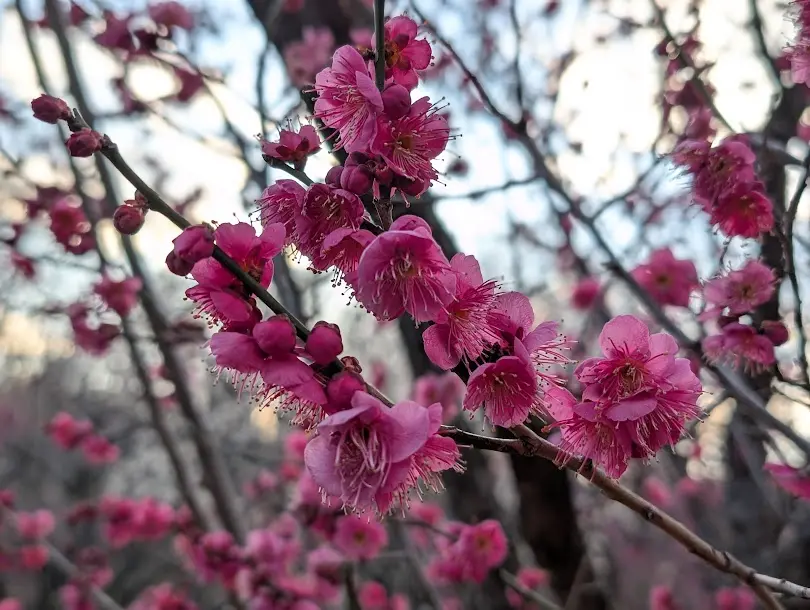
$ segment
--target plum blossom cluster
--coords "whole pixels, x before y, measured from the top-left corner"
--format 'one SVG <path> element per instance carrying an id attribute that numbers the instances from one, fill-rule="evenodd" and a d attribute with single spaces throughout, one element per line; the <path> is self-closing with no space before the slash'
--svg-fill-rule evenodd
<path id="1" fill-rule="evenodd" d="M 707 307 L 701 315 L 701 319 L 715 322 L 719 330 L 705 338 L 702 343 L 704 354 L 708 360 L 715 363 L 726 362 L 755 371 L 761 371 L 775 364 L 776 360 L 774 348 L 788 341 L 788 330 L 781 320 L 762 320 L 755 325 L 745 323 L 740 319 L 771 299 L 775 291 L 776 279 L 774 272 L 770 267 L 757 260 L 750 260 L 742 268 L 710 280 L 702 288 Z"/>
<path id="2" fill-rule="evenodd" d="M 77 420 L 70 414 L 66 412 L 59 412 L 45 425 L 45 432 L 58 447 L 66 451 L 79 450 L 87 461 L 92 464 L 102 465 L 117 462 L 120 453 L 118 447 L 112 443 L 105 437 L 95 432 L 92 422 L 88 420 Z"/>
<path id="3" fill-rule="evenodd" d="M 714 95 L 714 87 L 709 83 L 701 80 L 700 76 L 704 66 L 700 59 L 699 51 L 704 47 L 693 31 L 685 36 L 676 49 L 668 36 L 661 40 L 655 48 L 655 53 L 666 60 L 666 76 L 664 96 L 662 100 L 664 120 L 669 120 L 673 113 L 673 108 L 680 107 L 687 113 L 687 120 L 681 134 L 684 138 L 700 140 L 710 140 L 716 133 L 712 110 L 708 107 L 704 92 L 710 95 Z M 687 57 L 696 70 L 684 69 L 684 57 Z"/>
<path id="4" fill-rule="evenodd" d="M 651 459 L 664 446 L 674 444 L 681 437 L 685 423 L 699 416 L 697 402 L 702 390 L 701 383 L 692 370 L 688 358 L 677 358 L 678 346 L 668 334 L 660 333 L 651 335 L 646 325 L 634 316 L 624 315 L 615 318 L 605 325 L 598 339 L 604 356 L 586 359 L 578 365 L 575 375 L 582 387 L 581 400 L 562 388 L 554 388 L 552 412 L 561 430 L 560 455 L 558 459 L 564 463 L 569 455 L 583 456 L 602 466 L 610 476 L 619 477 L 625 470 L 631 458 Z"/>
<path id="5" fill-rule="evenodd" d="M 773 204 L 765 193 L 764 186 L 757 176 L 755 169 L 756 156 L 747 142 L 745 136 L 735 135 L 726 138 L 715 146 L 703 140 L 685 140 L 678 145 L 672 154 L 673 162 L 688 172 L 692 179 L 692 194 L 694 199 L 710 217 L 710 222 L 728 237 L 758 238 L 761 234 L 770 232 L 774 227 Z"/>

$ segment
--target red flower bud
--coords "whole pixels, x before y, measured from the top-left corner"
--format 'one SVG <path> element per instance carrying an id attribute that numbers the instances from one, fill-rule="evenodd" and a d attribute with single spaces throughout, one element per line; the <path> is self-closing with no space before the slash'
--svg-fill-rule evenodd
<path id="1" fill-rule="evenodd" d="M 193 264 L 212 255 L 214 248 L 214 233 L 210 226 L 204 224 L 200 224 L 185 228 L 180 235 L 173 240 L 174 247 L 173 251 L 176 256 L 186 262 Z"/>
<path id="2" fill-rule="evenodd" d="M 767 320 L 762 322 L 761 329 L 774 346 L 780 346 L 787 342 L 789 338 L 789 332 L 784 323 L 780 321 Z"/>
<path id="3" fill-rule="evenodd" d="M 342 166 L 335 166 L 330 169 L 327 173 L 324 181 L 328 184 L 332 186 L 339 187 L 341 186 L 341 177 L 343 173 L 344 169 Z"/>
<path id="4" fill-rule="evenodd" d="M 386 88 L 382 93 L 382 100 L 385 114 L 392 120 L 396 120 L 405 116 L 408 112 L 411 106 L 410 93 L 404 86 L 397 84 L 393 84 Z"/>
<path id="5" fill-rule="evenodd" d="M 60 120 L 65 120 L 71 117 L 70 109 L 64 100 L 46 94 L 42 94 L 31 102 L 34 117 L 39 120 L 51 124 L 55 124 Z"/>
<path id="6" fill-rule="evenodd" d="M 333 361 L 343 350 L 342 338 L 338 326 L 322 321 L 318 321 L 314 326 L 306 342 L 306 350 L 315 362 L 320 365 L 326 365 Z"/>
<path id="7" fill-rule="evenodd" d="M 145 219 L 146 209 L 125 204 L 118 207 L 115 211 L 113 217 L 113 223 L 116 230 L 125 235 L 132 235 L 138 232 L 144 224 Z"/>
<path id="8" fill-rule="evenodd" d="M 66 142 L 66 145 L 71 156 L 78 157 L 89 157 L 96 152 L 101 150 L 103 142 L 103 138 L 102 134 L 87 128 L 81 130 L 72 134 Z"/>
<path id="9" fill-rule="evenodd" d="M 173 274 L 183 277 L 188 275 L 191 271 L 194 265 L 194 263 L 189 262 L 181 258 L 173 251 L 171 251 L 166 258 L 165 261 L 168 268 Z"/>
<path id="10" fill-rule="evenodd" d="M 356 165 L 358 166 L 345 167 L 340 177 L 340 187 L 358 195 L 363 195 L 371 189 L 373 179 L 370 170 L 364 165 Z"/>

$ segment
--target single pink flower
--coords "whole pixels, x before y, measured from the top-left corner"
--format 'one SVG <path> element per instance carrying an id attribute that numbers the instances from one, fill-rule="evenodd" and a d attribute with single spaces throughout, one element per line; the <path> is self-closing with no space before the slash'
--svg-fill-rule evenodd
<path id="1" fill-rule="evenodd" d="M 120 452 L 119 448 L 104 437 L 96 434 L 91 434 L 81 441 L 80 448 L 85 458 L 90 464 L 101 465 L 115 463 L 120 458 Z"/>
<path id="2" fill-rule="evenodd" d="M 40 540 L 45 538 L 51 534 L 55 528 L 55 521 L 52 511 L 41 509 L 36 511 L 28 513 L 17 513 L 15 516 L 17 529 L 21 537 L 28 540 Z"/>
<path id="3" fill-rule="evenodd" d="M 726 362 L 736 366 L 742 366 L 751 371 L 762 371 L 774 365 L 776 361 L 774 349 L 774 345 L 768 337 L 763 334 L 759 334 L 754 327 L 734 322 L 723 326 L 719 334 L 712 335 L 705 338 L 702 343 L 704 355 L 711 363 L 719 363 Z"/>
<path id="4" fill-rule="evenodd" d="M 294 423 L 311 427 L 323 417 L 322 408 L 327 401 L 322 382 L 317 378 L 314 369 L 295 356 L 296 338 L 294 327 L 285 316 L 274 316 L 253 326 L 250 332 L 218 331 L 211 339 L 210 347 L 218 369 L 232 371 L 232 381 L 240 391 L 246 387 L 253 393 L 260 407 L 277 401 L 277 409 L 295 411 Z"/>
<path id="5" fill-rule="evenodd" d="M 716 225 L 725 234 L 731 237 L 757 238 L 763 233 L 769 233 L 774 228 L 773 204 L 765 193 L 763 185 L 758 182 L 736 182 L 720 194 L 710 212 L 710 222 Z"/>
<path id="6" fill-rule="evenodd" d="M 378 508 L 383 512 L 393 505 L 406 506 L 408 502 L 408 495 L 411 489 L 417 489 L 426 488 L 437 493 L 443 489 L 440 473 L 447 470 L 463 471 L 460 459 L 460 452 L 454 440 L 439 434 L 442 423 L 442 407 L 440 403 L 435 403 L 427 408 L 430 422 L 429 436 L 425 444 L 412 455 L 406 477 L 396 487 L 385 494 L 381 494 L 377 499 Z"/>
<path id="7" fill-rule="evenodd" d="M 711 319 L 723 314 L 733 317 L 737 317 L 751 312 L 771 299 L 776 286 L 776 277 L 773 269 L 757 260 L 750 260 L 744 267 L 708 281 L 704 286 L 704 294 L 707 304 L 707 310 L 701 315 L 702 319 Z"/>
<path id="8" fill-rule="evenodd" d="M 528 590 L 532 591 L 549 586 L 551 579 L 549 573 L 543 569 L 531 567 L 523 567 L 518 572 L 516 576 L 518 583 Z M 535 603 L 529 601 L 519 593 L 511 589 L 506 589 L 507 600 L 512 607 L 521 610 L 539 610 L 539 606 Z"/>
<path id="9" fill-rule="evenodd" d="M 20 567 L 25 570 L 38 571 L 42 569 L 47 564 L 49 557 L 49 552 L 46 546 L 38 544 L 33 544 L 24 546 L 19 549 L 19 555 Z"/>
<path id="10" fill-rule="evenodd" d="M 286 230 L 285 245 L 289 245 L 297 242 L 296 229 L 296 217 L 300 215 L 303 206 L 306 189 L 296 181 L 287 179 L 278 180 L 266 188 L 257 201 L 260 210 L 262 227 L 277 223 L 281 223 Z"/>
<path id="11" fill-rule="evenodd" d="M 475 525 L 458 524 L 458 536 L 455 542 L 439 550 L 439 556 L 432 565 L 430 571 L 441 580 L 452 583 L 471 582 L 480 583 L 484 581 L 491 570 L 501 565 L 507 555 L 508 545 L 506 537 L 500 523 L 489 518 Z"/>
<path id="12" fill-rule="evenodd" d="M 302 88 L 313 83 L 317 72 L 327 65 L 335 46 L 335 40 L 332 31 L 326 27 L 304 27 L 302 32 L 303 38 L 299 41 L 294 41 L 286 45 L 284 49 L 284 60 L 287 68 L 287 72 L 293 85 L 298 88 Z"/>
<path id="13" fill-rule="evenodd" d="M 175 511 L 171 505 L 160 502 L 151 497 L 146 497 L 135 504 L 132 522 L 137 540 L 148 541 L 159 540 L 167 536 L 175 524 Z"/>
<path id="14" fill-rule="evenodd" d="M 354 47 L 346 45 L 341 47 L 334 53 L 331 67 L 323 69 L 316 75 L 315 88 L 318 96 L 314 108 L 314 115 L 322 120 L 324 124 L 337 130 L 339 134 L 338 146 L 344 148 L 348 152 L 367 149 L 377 135 L 377 117 L 384 111 L 381 96 L 375 84 L 373 73 L 368 64 Z"/>
<path id="15" fill-rule="evenodd" d="M 413 400 L 418 403 L 430 405 L 439 402 L 442 406 L 442 419 L 444 423 L 448 423 L 458 414 L 462 400 L 464 396 L 466 387 L 464 383 L 455 373 L 448 372 L 443 374 L 428 373 L 419 377 L 415 382 L 413 390 Z"/>
<path id="16" fill-rule="evenodd" d="M 663 446 L 675 443 L 681 436 L 685 423 L 699 414 L 697 400 L 702 390 L 700 382 L 691 370 L 688 359 L 676 357 L 678 346 L 670 336 L 662 333 L 650 335 L 646 325 L 633 316 L 623 315 L 615 318 L 605 325 L 599 340 L 604 356 L 585 360 L 577 367 L 575 374 L 582 387 L 582 401 L 578 403 L 568 392 L 560 388 L 553 389 L 550 411 L 561 428 L 562 436 L 560 460 L 564 462 L 567 455 L 576 454 L 590 459 L 604 468 L 610 476 L 617 477 L 623 473 L 630 457 L 651 458 Z"/>
<path id="17" fill-rule="evenodd" d="M 673 498 L 672 493 L 668 485 L 661 479 L 655 476 L 647 476 L 642 483 L 642 494 L 652 503 L 662 508 L 667 509 L 672 504 Z"/>
<path id="18" fill-rule="evenodd" d="M 388 537 L 386 528 L 378 521 L 363 516 L 347 515 L 338 519 L 332 542 L 339 551 L 347 558 L 353 560 L 370 560 L 377 556 L 382 549 L 388 544 Z"/>
<path id="19" fill-rule="evenodd" d="M 406 116 L 392 121 L 381 121 L 373 145 L 373 150 L 381 155 L 395 172 L 411 180 L 417 181 L 424 186 L 425 191 L 438 177 L 438 173 L 431 163 L 445 149 L 450 135 L 447 119 L 432 106 L 428 98 L 424 97 L 413 103 Z"/>
<path id="20" fill-rule="evenodd" d="M 529 360 L 513 356 L 503 356 L 493 363 L 487 363 L 476 368 L 471 375 L 467 383 L 467 389 L 463 404 L 463 410 L 474 412 L 483 407 L 487 419 L 494 425 L 509 427 L 523 423 L 531 413 L 543 414 L 543 407 L 539 399 L 536 375 Z"/>
<path id="21" fill-rule="evenodd" d="M 714 595 L 715 610 L 755 610 L 757 603 L 756 597 L 752 590 L 746 587 L 738 587 L 734 588 L 723 588 L 718 590 Z"/>
<path id="22" fill-rule="evenodd" d="M 214 322 L 245 324 L 255 319 L 258 312 L 251 298 L 246 295 L 244 287 L 239 280 L 212 258 L 205 258 L 196 263 L 191 272 L 192 277 L 198 284 L 186 291 L 186 296 L 197 304 L 196 315 L 207 315 Z M 256 236 L 255 228 L 246 223 L 219 225 L 215 231 L 215 239 L 218 246 L 227 254 L 248 274 L 265 288 L 269 286 L 274 270 L 272 258 L 280 252 L 283 247 L 285 232 L 282 224 L 267 225 L 260 236 Z"/>
<path id="23" fill-rule="evenodd" d="M 296 132 L 291 129 L 281 129 L 278 142 L 261 140 L 262 153 L 271 158 L 287 163 L 292 163 L 295 168 L 303 170 L 306 164 L 307 158 L 320 150 L 320 141 L 316 129 L 310 125 L 304 125 Z"/>
<path id="24" fill-rule="evenodd" d="M 67 450 L 71 450 L 78 446 L 93 430 L 92 423 L 88 420 L 77 420 L 70 414 L 66 412 L 58 412 L 45 427 L 46 434 L 61 448 Z"/>
<path id="25" fill-rule="evenodd" d="M 304 197 L 302 206 L 295 219 L 296 227 L 295 235 L 297 248 L 312 261 L 312 266 L 319 270 L 326 270 L 329 265 L 328 261 L 323 255 L 324 236 L 328 235 L 337 229 L 347 229 L 356 230 L 360 228 L 365 212 L 362 202 L 358 196 L 353 193 L 321 183 L 316 183 L 309 187 Z"/>
<path id="26" fill-rule="evenodd" d="M 140 278 L 134 277 L 130 277 L 120 281 L 116 281 L 105 275 L 94 287 L 94 291 L 104 302 L 108 307 L 123 317 L 126 317 L 136 305 L 138 300 L 138 294 L 143 286 Z"/>
<path id="27" fill-rule="evenodd" d="M 678 610 L 674 600 L 674 595 L 669 587 L 662 585 L 656 585 L 650 592 L 649 604 L 650 610 Z"/>
<path id="28" fill-rule="evenodd" d="M 670 305 L 688 308 L 690 292 L 699 284 L 695 264 L 689 260 L 676 259 L 669 248 L 663 248 L 653 252 L 650 256 L 648 263 L 639 266 L 631 272 L 635 280 L 661 305 Z"/>
<path id="29" fill-rule="evenodd" d="M 586 277 L 579 281 L 574 287 L 571 298 L 572 305 L 577 309 L 586 310 L 591 308 L 600 294 L 601 286 L 600 281 L 594 277 Z"/>
<path id="30" fill-rule="evenodd" d="M 388 410 L 379 400 L 364 392 L 356 392 L 352 398 L 352 408 L 328 416 L 318 427 L 318 433 L 307 446 L 305 453 L 305 463 L 313 479 L 329 494 L 340 497 L 347 507 L 362 510 L 373 506 L 402 483 L 408 475 L 412 456 L 425 445 L 430 434 L 430 417 L 427 409 L 412 402 L 401 402 Z"/>
<path id="31" fill-rule="evenodd" d="M 386 78 L 393 78 L 394 82 L 411 89 L 415 88 L 418 83 L 417 70 L 425 70 L 429 65 L 432 58 L 432 51 L 429 43 L 423 39 L 416 39 L 417 33 L 417 23 L 407 16 L 401 15 L 388 20 L 385 24 L 385 48 Z"/>
<path id="32" fill-rule="evenodd" d="M 0 610 L 24 610 L 21 602 L 15 598 L 7 598 L 0 600 Z"/>
<path id="33" fill-rule="evenodd" d="M 445 370 L 451 370 L 463 360 L 467 362 L 478 360 L 486 348 L 498 342 L 498 333 L 489 325 L 488 314 L 495 301 L 496 282 L 492 281 L 484 282 L 478 262 L 474 257 L 458 253 L 451 259 L 450 266 L 456 274 L 456 297 L 435 319 L 436 323 L 427 328 L 423 334 L 423 340 L 425 352 L 433 363 Z"/>
<path id="34" fill-rule="evenodd" d="M 374 241 L 375 235 L 366 229 L 354 230 L 347 228 L 342 228 L 331 232 L 324 238 L 320 256 L 324 264 L 335 269 L 336 273 L 336 282 L 343 281 L 350 286 L 355 287 L 357 278 L 357 270 L 363 253 L 368 245 Z"/>
<path id="35" fill-rule="evenodd" d="M 456 275 L 433 237 L 426 222 L 416 216 L 404 215 L 395 220 L 390 229 L 377 237 L 364 251 L 357 270 L 357 298 L 377 319 L 386 320 L 396 319 L 406 310 L 418 322 L 434 319 L 454 299 L 456 286 Z"/>

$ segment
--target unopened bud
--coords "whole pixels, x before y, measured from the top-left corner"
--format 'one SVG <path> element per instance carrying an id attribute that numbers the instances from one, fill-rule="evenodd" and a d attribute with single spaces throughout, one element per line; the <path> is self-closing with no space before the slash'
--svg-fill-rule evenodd
<path id="1" fill-rule="evenodd" d="M 314 326 L 306 342 L 306 350 L 315 362 L 320 365 L 326 365 L 333 361 L 343 350 L 341 334 L 338 326 L 322 321 L 318 321 Z"/>
<path id="2" fill-rule="evenodd" d="M 139 208 L 131 205 L 125 204 L 117 207 L 113 215 L 113 224 L 117 231 L 125 235 L 132 235 L 138 232 L 144 224 L 145 220 L 146 209 Z"/>
<path id="3" fill-rule="evenodd" d="M 188 275 L 192 270 L 194 264 L 184 260 L 178 256 L 173 251 L 168 254 L 165 261 L 168 269 L 174 274 L 183 277 Z"/>
<path id="4" fill-rule="evenodd" d="M 783 322 L 776 320 L 767 320 L 762 322 L 761 329 L 774 346 L 780 346 L 787 342 L 789 338 L 789 331 Z"/>
<path id="5" fill-rule="evenodd" d="M 343 173 L 344 169 L 342 166 L 335 166 L 330 169 L 325 176 L 325 180 L 326 184 L 337 187 L 341 185 L 341 177 Z"/>
<path id="6" fill-rule="evenodd" d="M 180 235 L 173 240 L 174 247 L 173 251 L 177 257 L 189 263 L 193 264 L 212 255 L 214 248 L 214 233 L 211 227 L 206 224 L 200 224 L 185 228 Z"/>
<path id="7" fill-rule="evenodd" d="M 410 108 L 411 104 L 409 91 L 404 86 L 397 84 L 393 84 L 386 88 L 381 94 L 385 114 L 392 120 L 396 120 L 406 115 Z"/>
<path id="8" fill-rule="evenodd" d="M 60 120 L 65 120 L 70 118 L 70 109 L 64 100 L 46 94 L 42 94 L 31 102 L 34 117 L 39 120 L 51 124 L 55 124 Z"/>
<path id="9" fill-rule="evenodd" d="M 359 165 L 344 168 L 340 178 L 340 187 L 357 195 L 363 195 L 368 192 L 371 188 L 373 180 L 370 170 L 364 165 Z"/>
<path id="10" fill-rule="evenodd" d="M 70 155 L 76 157 L 89 157 L 101 150 L 103 143 L 103 135 L 89 128 L 85 128 L 72 134 L 66 142 L 66 145 Z"/>

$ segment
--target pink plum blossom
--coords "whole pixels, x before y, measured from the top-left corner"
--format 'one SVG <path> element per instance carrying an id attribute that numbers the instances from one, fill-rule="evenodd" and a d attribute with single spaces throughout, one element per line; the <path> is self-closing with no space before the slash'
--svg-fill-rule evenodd
<path id="1" fill-rule="evenodd" d="M 457 278 L 448 261 L 433 238 L 428 224 L 416 216 L 404 215 L 395 220 L 388 231 L 378 236 L 362 253 L 357 272 L 357 299 L 377 318 L 383 320 L 395 319 L 406 311 L 418 322 L 430 320 L 439 315 L 454 298 Z"/>
<path id="2" fill-rule="evenodd" d="M 684 307 L 688 306 L 690 293 L 698 284 L 697 272 L 693 261 L 676 259 L 669 248 L 662 248 L 651 253 L 648 263 L 638 266 L 632 273 L 635 280 L 660 304 Z"/>
<path id="3" fill-rule="evenodd" d="M 691 369 L 688 359 L 675 357 L 679 348 L 672 337 L 662 333 L 650 335 L 646 325 L 633 316 L 623 315 L 615 318 L 605 325 L 599 340 L 604 356 L 587 359 L 578 365 L 575 374 L 582 387 L 582 399 L 579 403 L 565 390 L 554 387 L 551 411 L 562 430 L 561 461 L 568 454 L 580 455 L 603 467 L 610 476 L 617 477 L 623 473 L 631 457 L 652 458 L 663 446 L 677 442 L 687 421 L 700 415 L 697 400 L 702 390 L 700 382 Z"/>
<path id="4" fill-rule="evenodd" d="M 278 142 L 262 140 L 261 145 L 262 153 L 268 157 L 291 164 L 298 169 L 304 169 L 308 157 L 320 151 L 320 141 L 316 129 L 310 125 L 303 125 L 298 132 L 291 129 L 284 129 L 280 130 Z"/>
<path id="5" fill-rule="evenodd" d="M 375 506 L 386 511 L 385 502 L 390 500 L 389 496 L 408 477 L 412 456 L 424 446 L 430 436 L 431 424 L 428 409 L 411 402 L 400 402 L 389 410 L 374 397 L 364 392 L 355 392 L 351 400 L 352 408 L 330 415 L 320 423 L 316 435 L 306 447 L 305 462 L 311 476 L 326 493 L 339 497 L 346 506 L 361 511 Z"/>
<path id="6" fill-rule="evenodd" d="M 366 560 L 373 559 L 388 543 L 388 537 L 386 529 L 381 523 L 366 516 L 347 515 L 338 519 L 332 542 L 339 551 L 347 558 L 353 560 Z"/>
<path id="7" fill-rule="evenodd" d="M 349 152 L 366 149 L 377 135 L 377 118 L 383 111 L 383 105 L 380 93 L 375 84 L 373 72 L 356 48 L 347 45 L 341 47 L 334 53 L 331 67 L 323 69 L 316 75 L 315 90 L 318 95 L 314 108 L 316 117 L 320 118 L 327 126 L 336 129 L 339 133 L 338 145 Z"/>

